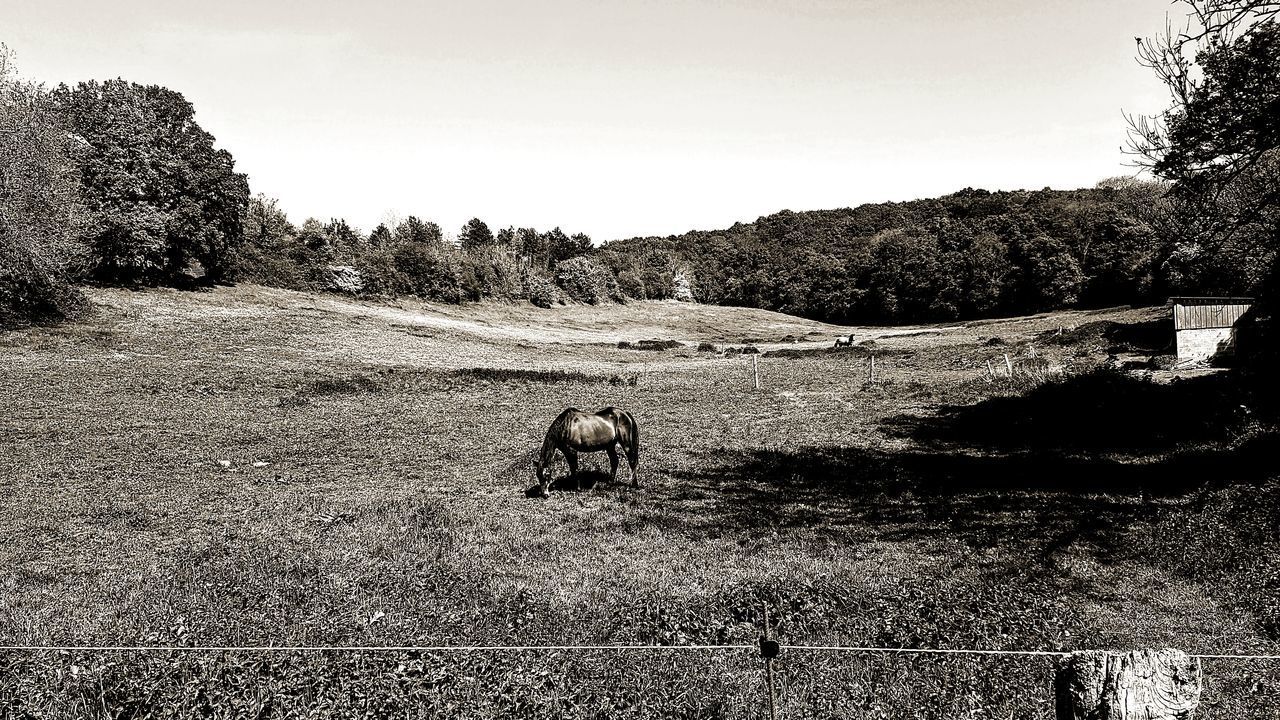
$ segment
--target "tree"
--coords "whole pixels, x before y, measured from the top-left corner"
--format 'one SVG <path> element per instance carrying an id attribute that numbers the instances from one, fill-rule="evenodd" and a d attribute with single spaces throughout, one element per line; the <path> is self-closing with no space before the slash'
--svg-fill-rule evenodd
<path id="1" fill-rule="evenodd" d="M 52 95 L 61 116 L 88 147 L 79 160 L 85 198 L 93 220 L 85 238 L 92 249 L 93 272 L 102 279 L 131 282 L 145 279 L 172 281 L 194 260 L 202 264 L 207 278 L 214 281 L 227 279 L 237 249 L 243 241 L 243 221 L 250 197 L 245 175 L 235 172 L 231 154 L 214 146 L 214 138 L 195 122 L 193 106 L 179 93 L 159 86 L 145 86 L 118 80 L 59 86 Z"/>
<path id="2" fill-rule="evenodd" d="M 57 321 L 78 313 L 88 305 L 84 297 L 72 284 L 68 269 L 81 255 L 76 236 L 84 217 L 74 153 L 78 151 L 78 143 L 70 139 L 44 88 L 16 77 L 9 48 L 0 43 L 0 326 L 36 321 Z"/>
<path id="3" fill-rule="evenodd" d="M 1015 243 L 1012 248 L 1015 264 L 1020 271 L 1015 289 L 1021 309 L 1036 311 L 1056 308 L 1075 303 L 1085 278 L 1076 261 L 1063 241 L 1044 235 L 1037 236 Z"/>
<path id="4" fill-rule="evenodd" d="M 1271 322 L 1259 324 L 1263 335 L 1241 343 L 1246 356 L 1266 364 L 1280 358 L 1280 334 L 1273 326 L 1280 307 L 1280 261 L 1280 78 L 1280 2 L 1257 0 L 1181 0 L 1188 10 L 1186 29 L 1139 40 L 1139 58 L 1170 91 L 1170 107 L 1154 117 L 1141 116 L 1130 120 L 1130 149 L 1154 174 L 1172 181 L 1179 225 L 1187 231 L 1170 258 L 1171 276 L 1189 275 L 1208 285 L 1218 273 L 1199 274 L 1204 267 L 1213 268 L 1215 257 L 1240 268 L 1224 276 L 1233 291 L 1258 292 L 1257 315 Z"/>
<path id="5" fill-rule="evenodd" d="M 458 236 L 460 246 L 465 250 L 470 250 L 489 246 L 494 244 L 494 236 L 487 224 L 477 218 L 473 218 L 464 225 Z"/>
<path id="6" fill-rule="evenodd" d="M 1186 29 L 1139 40 L 1139 60 L 1162 80 L 1170 94 L 1171 105 L 1159 115 L 1130 117 L 1130 147 L 1140 163 L 1172 183 L 1182 224 L 1189 233 L 1182 255 L 1210 254 L 1228 243 L 1234 246 L 1267 246 L 1274 255 L 1280 218 L 1280 18 L 1280 3 L 1251 0 L 1181 0 L 1188 10 Z M 1241 242 L 1240 235 L 1253 235 L 1258 240 Z"/>
<path id="7" fill-rule="evenodd" d="M 417 243 L 437 246 L 443 243 L 443 234 L 440 227 L 436 223 L 422 220 L 414 216 L 410 216 L 396 226 L 394 234 L 396 243 Z"/>
<path id="8" fill-rule="evenodd" d="M 394 238 L 392 233 L 385 223 L 380 223 L 371 233 L 368 239 L 369 245 L 376 248 L 391 244 Z"/>
<path id="9" fill-rule="evenodd" d="M 1138 40 L 1140 63 L 1153 70 L 1170 92 L 1171 106 L 1158 115 L 1130 118 L 1130 149 L 1157 174 L 1176 182 L 1182 192 L 1199 192 L 1221 186 L 1280 146 L 1280 28 L 1275 21 L 1280 14 L 1280 3 L 1255 0 L 1180 0 L 1189 9 L 1187 29 Z"/>
<path id="10" fill-rule="evenodd" d="M 277 250 L 283 248 L 296 232 L 283 210 L 279 208 L 278 200 L 260 193 L 249 200 L 244 220 L 244 236 L 246 241 L 266 250 Z"/>

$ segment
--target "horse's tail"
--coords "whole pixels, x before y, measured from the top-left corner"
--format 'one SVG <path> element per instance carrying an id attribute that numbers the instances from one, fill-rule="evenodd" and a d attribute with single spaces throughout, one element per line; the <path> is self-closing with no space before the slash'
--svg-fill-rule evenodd
<path id="1" fill-rule="evenodd" d="M 638 461 L 639 441 L 639 429 L 637 421 L 629 412 L 619 409 L 614 409 L 616 415 L 620 441 L 626 452 L 629 462 L 633 464 Z"/>

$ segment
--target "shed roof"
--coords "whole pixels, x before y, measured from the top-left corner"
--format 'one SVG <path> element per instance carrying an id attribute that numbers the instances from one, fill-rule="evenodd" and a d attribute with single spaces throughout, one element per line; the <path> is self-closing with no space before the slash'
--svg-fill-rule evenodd
<path id="1" fill-rule="evenodd" d="M 1172 307 L 1175 330 L 1226 328 L 1234 327 L 1255 302 L 1252 298 L 1234 297 L 1176 297 L 1169 300 Z"/>
<path id="2" fill-rule="evenodd" d="M 1168 299 L 1169 304 L 1193 304 L 1197 305 L 1212 304 L 1252 304 L 1256 301 L 1253 297 L 1231 296 L 1175 296 Z"/>

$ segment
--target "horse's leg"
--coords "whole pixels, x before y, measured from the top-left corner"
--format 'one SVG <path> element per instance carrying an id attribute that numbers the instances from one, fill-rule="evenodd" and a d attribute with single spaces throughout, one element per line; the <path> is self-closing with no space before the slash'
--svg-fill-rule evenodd
<path id="1" fill-rule="evenodd" d="M 577 452 L 566 448 L 564 452 L 571 476 L 575 481 L 575 486 L 578 491 L 581 491 L 580 479 L 577 473 L 578 467 L 578 459 Z"/>
<path id="2" fill-rule="evenodd" d="M 611 467 L 611 482 L 616 482 L 616 477 L 619 464 L 619 457 L 616 447 L 610 446 L 607 451 Z"/>

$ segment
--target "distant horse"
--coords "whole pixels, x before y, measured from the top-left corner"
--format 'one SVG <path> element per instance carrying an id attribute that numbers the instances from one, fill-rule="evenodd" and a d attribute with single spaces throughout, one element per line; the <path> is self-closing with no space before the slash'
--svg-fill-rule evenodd
<path id="1" fill-rule="evenodd" d="M 838 337 L 836 338 L 834 347 L 836 348 L 852 346 L 853 342 L 852 335 L 851 335 L 846 338 L 842 337 Z"/>
<path id="2" fill-rule="evenodd" d="M 616 445 L 620 445 L 625 452 L 630 467 L 633 487 L 638 487 L 637 465 L 639 448 L 638 425 L 630 413 L 616 407 L 606 407 L 595 413 L 588 413 L 572 408 L 565 409 L 553 422 L 548 430 L 535 466 L 540 495 L 546 496 L 549 483 L 549 467 L 558 449 L 564 455 L 577 489 L 581 490 L 580 479 L 577 475 L 577 456 L 579 452 L 606 451 L 610 459 L 612 480 L 616 480 L 619 461 Z"/>

